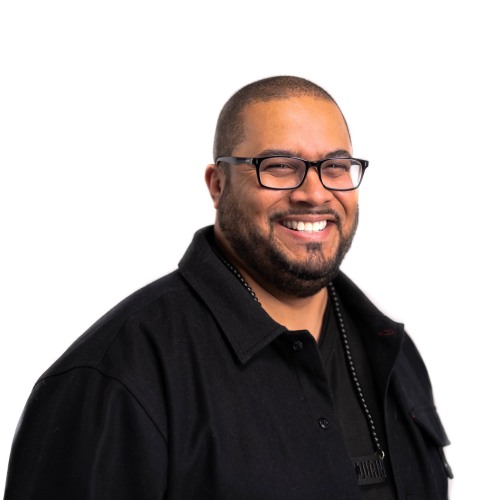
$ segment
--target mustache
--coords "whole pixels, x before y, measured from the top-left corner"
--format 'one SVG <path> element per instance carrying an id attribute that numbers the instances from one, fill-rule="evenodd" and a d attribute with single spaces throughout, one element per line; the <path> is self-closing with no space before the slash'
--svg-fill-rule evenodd
<path id="1" fill-rule="evenodd" d="M 286 211 L 276 212 L 270 215 L 269 220 L 273 222 L 283 219 L 286 217 L 295 216 L 312 215 L 317 216 L 319 215 L 324 216 L 328 216 L 328 220 L 334 219 L 332 221 L 338 225 L 341 221 L 341 217 L 339 213 L 332 209 L 321 209 L 299 208 L 295 208 Z"/>

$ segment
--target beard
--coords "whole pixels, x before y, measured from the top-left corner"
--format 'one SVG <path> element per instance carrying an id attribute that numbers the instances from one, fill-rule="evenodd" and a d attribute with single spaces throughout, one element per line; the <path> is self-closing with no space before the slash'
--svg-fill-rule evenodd
<path id="1" fill-rule="evenodd" d="M 220 229 L 231 246 L 234 253 L 244 265 L 248 273 L 262 285 L 267 283 L 285 294 L 302 298 L 314 295 L 330 283 L 338 273 L 342 261 L 350 247 L 357 228 L 359 213 L 357 208 L 352 228 L 348 232 L 344 232 L 339 214 L 331 209 L 316 210 L 303 208 L 272 214 L 269 218 L 269 233 L 264 233 L 255 226 L 251 217 L 242 205 L 239 197 L 232 189 L 231 182 L 227 182 L 220 198 L 218 210 L 218 221 Z M 274 222 L 288 216 L 298 216 L 306 214 L 334 216 L 339 236 L 336 250 L 332 256 L 325 256 L 325 243 L 311 242 L 306 244 L 307 259 L 292 259 L 282 249 L 274 234 Z"/>

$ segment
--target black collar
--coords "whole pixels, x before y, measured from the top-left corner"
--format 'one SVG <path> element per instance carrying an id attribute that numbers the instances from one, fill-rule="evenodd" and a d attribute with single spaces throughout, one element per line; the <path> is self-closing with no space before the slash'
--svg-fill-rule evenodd
<path id="1" fill-rule="evenodd" d="M 214 241 L 213 226 L 208 226 L 196 232 L 192 242 L 179 264 L 180 272 L 199 297 L 209 308 L 239 360 L 242 364 L 246 364 L 250 359 L 287 330 L 284 326 L 274 321 L 254 299 L 217 256 L 214 250 Z M 394 322 L 381 313 L 347 276 L 340 272 L 333 282 L 347 314 L 356 324 L 363 337 L 371 362 L 377 364 L 378 380 L 379 388 L 384 392 L 402 342 L 403 336 L 403 325 Z"/>
<path id="2" fill-rule="evenodd" d="M 192 242 L 179 264 L 179 268 L 183 276 L 211 311 L 242 365 L 247 363 L 253 356 L 287 330 L 284 326 L 277 323 L 267 314 L 216 255 L 214 248 L 213 226 L 209 226 L 196 232 Z"/>

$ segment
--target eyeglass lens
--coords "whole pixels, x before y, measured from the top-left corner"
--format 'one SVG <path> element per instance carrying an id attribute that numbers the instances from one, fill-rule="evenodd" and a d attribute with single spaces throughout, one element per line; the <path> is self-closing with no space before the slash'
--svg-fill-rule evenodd
<path id="1" fill-rule="evenodd" d="M 301 184 L 305 176 L 306 170 L 306 165 L 302 160 L 294 158 L 278 157 L 265 159 L 260 165 L 259 173 L 261 184 L 267 187 L 282 189 L 296 187 Z M 350 159 L 335 158 L 337 159 L 328 159 L 321 163 L 320 172 L 320 176 L 324 186 L 330 189 L 346 190 L 358 187 L 362 174 L 362 164 L 356 160 Z"/>

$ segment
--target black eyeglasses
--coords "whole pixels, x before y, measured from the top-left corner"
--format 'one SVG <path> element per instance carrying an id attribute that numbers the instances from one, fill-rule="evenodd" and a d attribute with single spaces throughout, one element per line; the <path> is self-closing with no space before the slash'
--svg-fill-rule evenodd
<path id="1" fill-rule="evenodd" d="M 297 157 L 277 156 L 249 158 L 237 157 L 220 157 L 215 160 L 217 164 L 222 162 L 233 165 L 244 164 L 250 164 L 255 167 L 259 184 L 264 188 L 276 190 L 289 190 L 299 188 L 303 183 L 310 167 L 317 168 L 319 178 L 323 186 L 327 189 L 337 191 L 348 191 L 358 189 L 369 162 L 366 160 L 342 157 L 336 158 L 328 158 L 317 161 L 308 161 Z"/>

